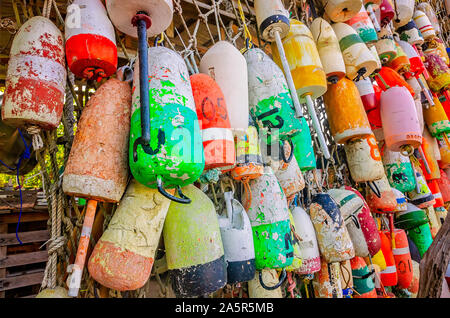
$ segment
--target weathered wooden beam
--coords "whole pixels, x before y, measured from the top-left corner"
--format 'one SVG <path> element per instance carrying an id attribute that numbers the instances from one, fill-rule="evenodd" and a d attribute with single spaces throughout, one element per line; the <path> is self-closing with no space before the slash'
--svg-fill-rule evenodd
<path id="1" fill-rule="evenodd" d="M 33 213 L 28 213 L 22 214 L 21 221 L 22 222 L 27 222 L 44 221 L 48 220 L 49 216 L 49 214 L 48 213 L 38 212 L 31 212 Z M 15 213 L 13 214 L 0 215 L 0 223 L 6 224 L 17 223 L 18 221 L 19 213 Z"/>
<path id="2" fill-rule="evenodd" d="M 6 257 L 7 253 L 7 247 L 5 246 L 0 246 L 0 259 Z M 3 235 L 7 233 L 8 226 L 7 225 L 7 224 L 0 224 L 0 235 Z M 6 277 L 6 269 L 4 268 L 2 269 L 0 269 L 0 280 Z M 5 298 L 5 293 L 4 291 L 0 291 L 0 298 Z"/>
<path id="3" fill-rule="evenodd" d="M 19 235 L 20 238 L 23 243 L 27 243 L 42 242 L 47 241 L 50 237 L 48 230 L 43 230 L 39 231 L 20 232 Z M 15 235 L 15 233 L 10 233 L 8 234 L 0 234 L 0 247 L 3 246 L 15 245 L 18 244 L 17 239 Z"/>
<path id="4" fill-rule="evenodd" d="M 39 263 L 46 262 L 48 258 L 48 253 L 45 249 L 44 251 L 40 251 L 28 253 L 17 254 L 13 255 L 9 255 L 4 258 L 0 259 L 0 268 L 5 268 L 23 265 Z"/>
<path id="5" fill-rule="evenodd" d="M 431 245 L 421 260 L 420 265 L 420 272 L 419 289 L 417 297 L 420 298 L 440 298 L 442 290 L 445 275 L 450 258 L 450 213 L 449 213 L 439 231 L 436 235 Z"/>
<path id="6" fill-rule="evenodd" d="M 41 284 L 44 276 L 44 269 L 40 272 L 22 275 L 3 278 L 0 278 L 0 292 L 3 291 L 34 285 L 39 284 Z"/>

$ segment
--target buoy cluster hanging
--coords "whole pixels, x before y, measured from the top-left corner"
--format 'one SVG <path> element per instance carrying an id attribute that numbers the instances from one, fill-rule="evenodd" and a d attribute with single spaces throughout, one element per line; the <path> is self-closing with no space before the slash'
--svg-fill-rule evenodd
<path id="1" fill-rule="evenodd" d="M 59 124 L 63 113 L 66 66 L 79 80 L 102 82 L 83 110 L 63 174 L 62 189 L 66 195 L 88 200 L 74 265 L 69 267 L 68 296 L 78 297 L 84 269 L 99 284 L 118 291 L 138 290 L 155 274 L 168 272 L 175 297 L 206 297 L 230 285 L 251 297 L 268 297 L 371 298 L 418 295 L 419 264 L 445 220 L 450 199 L 450 80 L 449 59 L 442 40 L 437 36 L 443 32 L 432 9 L 425 1 L 416 6 L 413 0 L 336 0 L 308 1 L 308 13 L 313 17 L 306 22 L 291 17 L 281 1 L 254 0 L 254 9 L 261 46 L 247 37 L 241 52 L 234 43 L 220 39 L 190 60 L 157 40 L 152 47 L 147 40 L 164 32 L 172 24 L 174 5 L 170 0 L 107 0 L 105 8 L 100 0 L 76 0 L 71 3 L 80 16 L 79 24 L 66 17 L 65 36 L 47 17 L 33 17 L 22 25 L 12 44 L 1 113 L 0 132 L 0 172 L 27 174 L 36 164 L 35 151 L 40 149 L 39 130 L 54 130 Z M 91 253 L 87 253 L 98 202 L 117 204 L 117 208 Z M 115 29 L 138 40 L 136 61 L 118 69 Z"/>

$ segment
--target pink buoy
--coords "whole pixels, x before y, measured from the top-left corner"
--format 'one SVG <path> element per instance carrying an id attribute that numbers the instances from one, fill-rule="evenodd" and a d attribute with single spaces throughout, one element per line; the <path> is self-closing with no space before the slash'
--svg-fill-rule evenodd
<path id="1" fill-rule="evenodd" d="M 419 147 L 422 142 L 422 135 L 413 97 L 405 87 L 392 87 L 381 94 L 381 108 L 380 110 L 384 135 L 386 142 L 386 146 L 392 151 L 400 151 L 402 147 L 409 145 L 415 148 Z"/>

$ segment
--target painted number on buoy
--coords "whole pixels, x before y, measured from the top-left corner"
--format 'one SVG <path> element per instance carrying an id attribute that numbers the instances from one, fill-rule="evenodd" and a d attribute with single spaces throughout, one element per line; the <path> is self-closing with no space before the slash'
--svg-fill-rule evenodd
<path id="1" fill-rule="evenodd" d="M 268 111 L 257 116 L 257 119 L 261 121 L 264 127 L 274 128 L 278 128 L 279 129 L 283 126 L 284 122 L 284 121 L 281 116 L 278 115 L 274 118 L 279 122 L 276 124 L 275 125 L 272 121 L 272 119 L 268 120 L 269 119 L 263 120 L 263 119 L 271 115 L 275 114 L 279 112 L 279 109 L 275 108 L 273 109 Z"/>
<path id="2" fill-rule="evenodd" d="M 213 121 L 216 116 L 216 107 L 218 110 L 219 108 L 219 116 L 224 120 L 228 119 L 227 118 L 227 112 L 226 108 L 222 105 L 224 99 L 222 98 L 217 98 L 217 108 L 214 104 L 209 97 L 205 97 L 202 102 L 201 107 L 203 117 L 209 121 Z"/>

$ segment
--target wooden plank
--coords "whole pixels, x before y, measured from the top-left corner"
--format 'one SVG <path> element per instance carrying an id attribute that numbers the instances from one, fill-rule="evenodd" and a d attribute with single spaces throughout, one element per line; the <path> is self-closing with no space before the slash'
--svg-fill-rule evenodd
<path id="1" fill-rule="evenodd" d="M 7 253 L 7 247 L 5 246 L 0 246 L 0 259 L 6 257 Z M 5 224 L 0 224 L 0 235 L 3 235 L 8 232 L 7 231 L 8 226 Z M 5 278 L 6 276 L 6 269 L 4 268 L 2 269 L 0 269 L 0 280 Z M 5 293 L 4 291 L 0 291 L 0 298 L 5 298 Z"/>
<path id="2" fill-rule="evenodd" d="M 9 255 L 2 259 L 0 259 L 0 268 L 5 268 L 23 265 L 39 263 L 46 262 L 48 258 L 48 253 L 45 249 L 44 251 L 40 251 L 28 253 L 17 254 L 13 255 Z"/>
<path id="3" fill-rule="evenodd" d="M 41 284 L 44 277 L 44 270 L 40 272 L 18 276 L 2 278 L 0 278 L 0 291 L 4 291 L 32 285 Z"/>
<path id="4" fill-rule="evenodd" d="M 48 213 L 40 212 L 35 212 L 31 213 L 27 213 L 23 214 L 22 213 L 21 222 L 26 222 L 43 221 L 48 220 L 49 216 L 49 214 Z M 0 215 L 0 223 L 4 224 L 17 223 L 19 214 L 15 213 L 16 214 L 12 214 Z"/>
<path id="5" fill-rule="evenodd" d="M 30 295 L 21 297 L 18 298 L 34 298 L 38 295 L 36 294 L 32 294 L 34 295 Z"/>
<path id="6" fill-rule="evenodd" d="M 19 237 L 22 242 L 22 243 L 26 243 L 41 242 L 47 241 L 50 237 L 48 230 L 42 230 L 38 231 L 20 232 L 19 233 Z M 4 246 L 13 245 L 19 244 L 15 235 L 15 233 L 11 233 L 7 234 L 0 234 L 0 246 Z"/>

